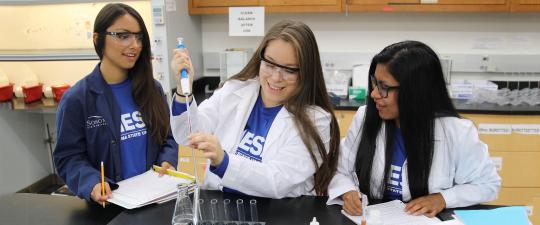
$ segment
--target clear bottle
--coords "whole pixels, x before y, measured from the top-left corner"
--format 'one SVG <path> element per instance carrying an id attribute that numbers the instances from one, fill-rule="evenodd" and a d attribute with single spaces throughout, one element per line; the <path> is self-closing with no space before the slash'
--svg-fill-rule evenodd
<path id="1" fill-rule="evenodd" d="M 172 225 L 189 225 L 193 224 L 193 206 L 188 194 L 188 189 L 190 188 L 186 185 L 184 184 L 180 184 L 176 187 L 178 188 L 177 193 L 177 197 L 174 211 L 172 221 Z"/>

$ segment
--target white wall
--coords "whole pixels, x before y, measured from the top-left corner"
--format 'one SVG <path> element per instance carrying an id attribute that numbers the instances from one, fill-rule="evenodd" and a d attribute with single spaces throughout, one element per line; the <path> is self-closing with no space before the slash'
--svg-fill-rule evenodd
<path id="1" fill-rule="evenodd" d="M 533 54 L 540 54 L 540 14 L 521 14 L 499 13 L 492 14 L 436 13 L 357 13 L 348 15 L 342 14 L 266 14 L 266 30 L 273 24 L 283 19 L 293 19 L 300 20 L 309 25 L 315 33 L 321 52 L 377 52 L 387 45 L 401 40 L 412 39 L 422 41 L 428 44 L 440 53 L 482 53 Z M 256 48 L 262 37 L 228 37 L 228 15 L 206 15 L 202 17 L 203 52 L 218 52 L 230 47 Z"/>

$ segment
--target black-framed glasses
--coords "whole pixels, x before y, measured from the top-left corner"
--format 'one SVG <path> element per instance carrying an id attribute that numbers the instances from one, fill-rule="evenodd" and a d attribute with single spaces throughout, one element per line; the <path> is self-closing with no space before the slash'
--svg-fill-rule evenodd
<path id="1" fill-rule="evenodd" d="M 389 86 L 380 82 L 375 79 L 374 75 L 369 75 L 371 83 L 373 89 L 377 88 L 377 90 L 379 94 L 382 98 L 386 98 L 388 97 L 388 93 L 393 90 L 399 90 L 399 86 Z"/>
<path id="2" fill-rule="evenodd" d="M 133 40 L 137 41 L 137 43 L 141 44 L 144 36 L 142 33 L 126 32 L 104 32 L 103 34 L 112 36 L 113 37 L 117 40 L 123 45 L 126 46 L 132 43 Z"/>
<path id="3" fill-rule="evenodd" d="M 261 67 L 260 67 L 263 72 L 268 74 L 270 75 L 274 73 L 272 72 L 279 72 L 283 79 L 289 81 L 295 81 L 298 79 L 298 75 L 300 70 L 299 68 L 295 68 L 282 65 L 276 63 L 264 58 L 264 51 L 261 51 L 261 53 L 259 57 L 261 61 Z"/>

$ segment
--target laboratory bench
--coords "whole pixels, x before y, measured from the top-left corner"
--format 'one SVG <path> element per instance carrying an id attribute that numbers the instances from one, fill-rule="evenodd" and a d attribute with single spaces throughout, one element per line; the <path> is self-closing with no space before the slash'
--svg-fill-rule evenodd
<path id="1" fill-rule="evenodd" d="M 174 209 L 175 201 L 157 205 L 150 205 L 137 209 L 127 210 L 112 204 L 107 205 L 105 209 L 99 205 L 71 196 L 59 196 L 23 193 L 18 193 L 0 197 L 0 224 L 28 225 L 32 224 L 51 225 L 62 225 L 66 224 L 77 225 L 81 224 L 88 225 L 98 224 L 121 225 L 127 224 L 134 225 L 141 224 L 170 225 Z M 266 225 L 299 225 L 308 224 L 315 216 L 321 225 L 353 225 L 354 223 L 341 214 L 341 206 L 337 205 L 326 206 L 327 197 L 311 196 L 305 196 L 278 200 L 225 193 L 218 191 L 201 190 L 201 198 L 206 200 L 217 199 L 219 203 L 224 199 L 230 199 L 233 205 L 237 199 L 244 199 L 246 219 L 250 219 L 249 200 L 253 199 L 257 200 L 258 215 L 259 221 L 266 222 Z M 446 209 L 437 216 L 444 221 L 451 218 L 452 209 Z M 487 209 L 497 207 L 489 205 L 479 205 L 465 208 L 466 209 Z"/>

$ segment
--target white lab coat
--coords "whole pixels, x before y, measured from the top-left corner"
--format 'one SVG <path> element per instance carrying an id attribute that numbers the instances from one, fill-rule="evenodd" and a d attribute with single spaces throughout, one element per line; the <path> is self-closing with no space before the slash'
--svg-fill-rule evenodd
<path id="1" fill-rule="evenodd" d="M 223 149 L 229 156 L 229 165 L 222 179 L 207 169 L 202 188 L 220 190 L 224 187 L 228 187 L 249 195 L 273 198 L 296 197 L 301 195 L 314 194 L 312 190 L 314 182 L 313 176 L 316 170 L 307 148 L 302 141 L 291 114 L 283 107 L 276 116 L 268 132 L 263 149 L 261 162 L 252 161 L 241 156 L 235 154 L 247 121 L 259 94 L 260 85 L 258 79 L 251 79 L 246 81 L 232 80 L 228 81 L 209 98 L 202 102 L 199 107 L 194 100 L 189 109 L 192 122 L 193 132 L 205 132 L 217 136 Z M 330 114 L 318 107 L 308 107 L 308 113 L 320 135 L 326 149 L 328 149 L 330 138 L 330 126 L 331 118 Z M 187 111 L 180 115 L 171 117 L 172 130 L 176 141 L 180 144 L 186 145 L 188 132 Z M 321 163 L 321 156 L 316 152 L 318 167 Z"/>
<path id="2" fill-rule="evenodd" d="M 434 152 L 428 184 L 429 193 L 441 193 L 445 200 L 447 208 L 462 207 L 491 201 L 496 199 L 501 185 L 501 180 L 489 156 L 487 145 L 480 141 L 474 124 L 469 120 L 452 117 L 444 117 L 435 120 L 435 137 Z M 357 112 L 345 138 L 341 142 L 338 170 L 329 187 L 329 199 L 327 204 L 343 204 L 341 195 L 351 190 L 357 190 L 358 180 L 355 173 L 355 161 L 359 145 L 366 107 L 362 106 Z M 376 150 L 372 169 L 371 186 L 371 194 L 380 200 L 384 194 L 379 192 L 381 181 L 384 177 L 385 152 L 384 123 L 376 141 Z M 411 196 L 408 183 L 407 168 L 407 160 L 403 167 L 403 201 L 411 201 Z"/>

